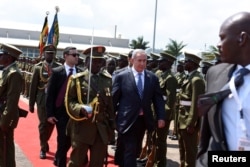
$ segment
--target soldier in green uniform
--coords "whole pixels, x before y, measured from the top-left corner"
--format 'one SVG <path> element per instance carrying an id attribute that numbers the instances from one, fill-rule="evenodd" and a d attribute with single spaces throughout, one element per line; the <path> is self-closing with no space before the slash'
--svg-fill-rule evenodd
<path id="1" fill-rule="evenodd" d="M 163 128 L 157 128 L 157 137 L 158 135 L 157 142 L 157 149 L 156 154 L 157 156 L 156 158 L 158 165 L 156 166 L 161 167 L 166 167 L 167 162 L 166 159 L 167 149 L 167 145 L 166 141 L 169 129 L 170 123 L 172 119 L 175 109 L 176 95 L 177 81 L 174 75 L 171 70 L 172 66 L 176 59 L 175 57 L 170 54 L 165 52 L 161 52 L 160 55 L 162 56 L 158 59 L 159 63 L 159 70 L 161 70 L 161 73 L 159 77 L 159 83 L 163 94 L 163 98 L 165 102 L 165 110 L 166 114 L 165 121 L 165 127 Z"/>
<path id="2" fill-rule="evenodd" d="M 43 48 L 43 55 L 45 59 L 45 60 L 40 62 L 34 66 L 33 71 L 30 88 L 29 101 L 29 109 L 32 114 L 34 112 L 34 108 L 35 102 L 37 105 L 37 113 L 39 121 L 39 123 L 38 127 L 39 131 L 40 147 L 41 147 L 40 154 L 40 158 L 42 159 L 46 159 L 46 152 L 50 150 L 49 149 L 48 141 L 50 137 L 54 127 L 55 126 L 47 122 L 47 115 L 45 109 L 45 100 L 47 88 L 47 84 L 50 76 L 51 76 L 52 68 L 59 66 L 60 64 L 54 61 L 56 50 L 56 48 L 52 45 L 48 45 Z"/>
<path id="3" fill-rule="evenodd" d="M 157 73 L 156 72 L 158 69 L 158 60 L 160 57 L 160 55 L 152 52 L 150 54 L 150 58 L 146 61 L 148 61 L 147 64 L 147 69 L 153 72 L 153 73 Z"/>
<path id="4" fill-rule="evenodd" d="M 76 167 L 83 166 L 86 158 L 85 156 L 89 149 L 90 153 L 90 158 L 89 167 L 101 167 L 103 166 L 107 151 L 107 146 L 110 139 L 114 132 L 114 113 L 111 93 L 112 83 L 111 75 L 105 70 L 100 70 L 103 63 L 103 55 L 105 51 L 105 47 L 101 46 L 96 46 L 92 48 L 92 56 L 90 56 L 91 52 L 91 48 L 86 49 L 83 54 L 87 56 L 86 59 L 87 70 L 72 76 L 69 80 L 66 93 L 65 105 L 70 118 L 67 127 L 67 133 L 71 138 L 72 151 L 70 156 L 70 160 L 68 164 L 69 167 Z M 92 57 L 92 64 L 90 64 L 90 57 Z M 89 82 L 89 74 L 91 78 Z"/>
<path id="5" fill-rule="evenodd" d="M 177 80 L 177 87 L 176 91 L 177 95 L 175 96 L 179 96 L 178 95 L 180 91 L 181 86 L 186 77 L 186 74 L 184 70 L 184 62 L 182 61 L 178 61 L 177 68 L 177 74 L 176 72 L 175 76 Z M 174 126 L 173 133 L 168 137 L 172 140 L 177 140 L 178 138 L 178 132 L 177 134 L 178 127 L 178 123 L 179 107 L 179 101 L 177 97 L 176 103 L 176 109 L 174 115 Z"/>
<path id="6" fill-rule="evenodd" d="M 199 64 L 201 60 L 201 58 L 194 54 L 185 52 L 185 62 L 184 67 L 187 72 L 188 70 L 188 75 L 187 79 L 183 83 L 179 95 L 179 117 L 178 136 L 180 155 L 180 167 L 195 167 L 195 163 L 197 151 L 198 135 L 199 130 L 200 126 L 200 119 L 198 115 L 197 102 L 198 96 L 205 93 L 205 82 L 203 77 L 201 73 L 197 69 L 199 68 Z"/>
<path id="7" fill-rule="evenodd" d="M 0 167 L 16 167 L 15 161 L 15 157 L 14 134 L 14 130 L 17 126 L 19 118 L 18 103 L 22 87 L 17 84 L 23 83 L 23 78 L 21 72 L 18 68 L 16 62 L 18 58 L 22 51 L 14 46 L 7 44 L 0 44 L 0 64 L 3 68 L 1 72 L 0 81 Z"/>

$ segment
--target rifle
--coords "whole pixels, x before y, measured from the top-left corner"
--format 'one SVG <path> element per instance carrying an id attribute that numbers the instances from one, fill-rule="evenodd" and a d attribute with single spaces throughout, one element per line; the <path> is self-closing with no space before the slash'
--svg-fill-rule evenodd
<path id="1" fill-rule="evenodd" d="M 156 130 L 152 132 L 152 139 L 153 143 L 152 141 L 151 151 L 148 157 L 148 159 L 145 167 L 153 167 L 155 163 L 156 151 L 156 139 L 157 137 Z"/>

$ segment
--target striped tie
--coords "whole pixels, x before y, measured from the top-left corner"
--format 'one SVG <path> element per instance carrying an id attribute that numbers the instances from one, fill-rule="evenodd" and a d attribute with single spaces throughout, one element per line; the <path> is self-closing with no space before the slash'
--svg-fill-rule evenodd
<path id="1" fill-rule="evenodd" d="M 142 78 L 142 73 L 138 73 L 138 80 L 137 84 L 138 92 L 140 96 L 141 100 L 143 96 L 143 89 L 142 80 L 141 76 Z"/>

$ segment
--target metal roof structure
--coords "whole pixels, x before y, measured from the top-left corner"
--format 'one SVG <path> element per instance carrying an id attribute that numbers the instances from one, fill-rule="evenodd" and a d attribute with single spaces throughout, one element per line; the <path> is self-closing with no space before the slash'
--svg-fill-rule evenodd
<path id="1" fill-rule="evenodd" d="M 129 39 L 114 38 L 104 37 L 93 36 L 72 34 L 60 33 L 59 39 L 59 43 L 57 47 L 59 51 L 64 49 L 65 47 L 70 46 L 74 46 L 80 51 L 84 50 L 92 46 L 101 45 L 105 46 L 106 48 L 106 52 L 109 53 L 117 54 L 122 53 L 127 53 L 131 50 L 129 47 Z M 31 30 L 24 30 L 16 28 L 1 28 L 0 26 L 0 43 L 8 43 L 14 45 L 18 47 L 37 48 L 38 51 L 38 49 L 40 33 L 39 31 Z M 93 39 L 93 44 L 92 41 L 92 37 Z"/>

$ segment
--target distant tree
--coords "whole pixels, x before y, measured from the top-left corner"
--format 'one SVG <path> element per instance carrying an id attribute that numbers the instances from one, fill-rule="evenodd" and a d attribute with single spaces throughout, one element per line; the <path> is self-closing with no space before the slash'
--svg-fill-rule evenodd
<path id="1" fill-rule="evenodd" d="M 174 56 L 176 57 L 180 55 L 181 54 L 181 50 L 185 47 L 187 46 L 187 44 L 183 44 L 183 42 L 182 40 L 179 44 L 177 41 L 170 38 L 169 40 L 170 40 L 169 44 L 166 45 L 166 49 L 165 52 L 169 53 Z"/>
<path id="2" fill-rule="evenodd" d="M 130 44 L 129 44 L 132 49 L 144 49 L 144 50 L 150 47 L 146 46 L 150 43 L 148 41 L 144 41 L 143 36 L 140 36 L 136 39 L 138 40 L 133 39 Z"/>
<path id="3" fill-rule="evenodd" d="M 219 52 L 218 47 L 211 45 L 210 45 L 208 49 L 208 51 L 214 54 Z"/>

